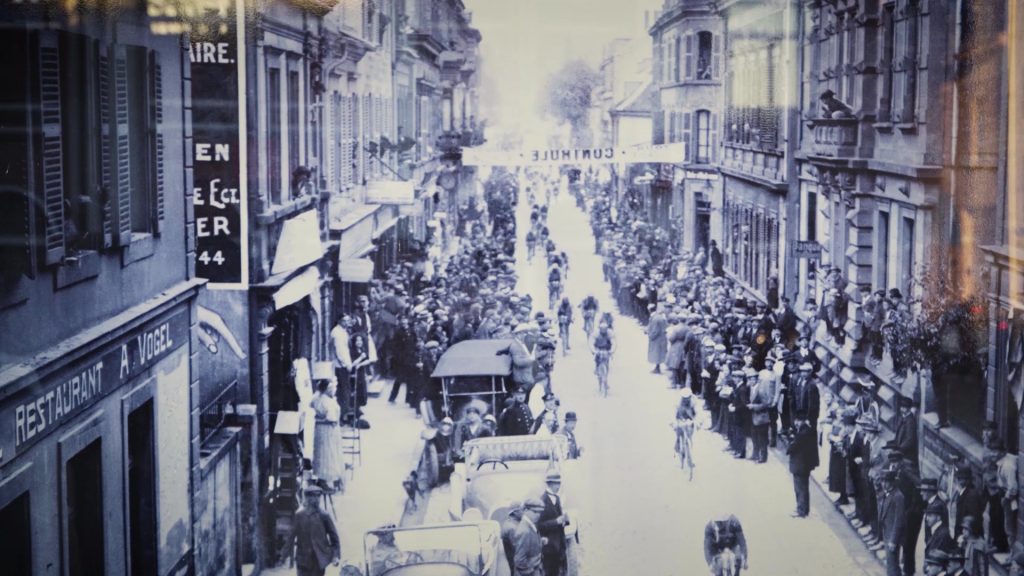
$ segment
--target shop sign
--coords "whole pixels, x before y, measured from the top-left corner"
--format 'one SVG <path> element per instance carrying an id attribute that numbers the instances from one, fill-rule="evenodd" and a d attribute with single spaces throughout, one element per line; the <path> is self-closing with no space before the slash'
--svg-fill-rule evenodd
<path id="1" fill-rule="evenodd" d="M 685 170 L 685 178 L 691 180 L 695 180 L 716 181 L 719 179 L 719 175 L 714 172 L 708 172 L 692 170 Z"/>
<path id="2" fill-rule="evenodd" d="M 822 246 L 817 241 L 796 241 L 793 252 L 794 256 L 799 259 L 820 259 L 822 250 Z"/>
<path id="3" fill-rule="evenodd" d="M 243 1 L 198 0 L 197 14 L 203 15 L 191 23 L 189 50 L 191 74 L 194 197 L 197 277 L 209 279 L 209 288 L 245 288 L 248 280 L 247 227 L 247 184 L 243 171 L 247 161 L 245 108 L 246 78 L 242 67 L 245 62 L 244 22 L 245 12 Z"/>
<path id="4" fill-rule="evenodd" d="M 408 181 L 372 181 L 367 184 L 366 191 L 366 202 L 372 204 L 386 204 L 407 205 L 415 203 L 415 188 L 413 183 Z"/>
<path id="5" fill-rule="evenodd" d="M 3 427 L 0 443 L 0 454 L 20 454 L 48 434 L 91 407 L 102 399 L 157 363 L 178 348 L 189 342 L 189 322 L 187 313 L 182 309 L 172 316 L 149 324 L 133 331 L 100 353 L 62 369 L 55 375 L 27 387 L 0 408 L 0 423 Z"/>

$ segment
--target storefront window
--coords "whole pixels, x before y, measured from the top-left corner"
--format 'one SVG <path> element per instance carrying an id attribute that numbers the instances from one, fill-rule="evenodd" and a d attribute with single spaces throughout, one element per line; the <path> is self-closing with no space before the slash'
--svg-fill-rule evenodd
<path id="1" fill-rule="evenodd" d="M 31 551 L 31 537 L 30 498 L 29 493 L 25 492 L 0 509 L 0 532 L 3 536 L 0 540 L 0 557 L 3 563 L 5 573 L 17 576 L 28 575 L 32 573 Z"/>
<path id="2" fill-rule="evenodd" d="M 66 483 L 67 497 L 66 520 L 68 559 L 67 564 L 70 576 L 100 576 L 105 574 L 104 533 L 104 512 L 102 454 L 101 440 L 96 440 L 69 459 L 66 465 Z"/>

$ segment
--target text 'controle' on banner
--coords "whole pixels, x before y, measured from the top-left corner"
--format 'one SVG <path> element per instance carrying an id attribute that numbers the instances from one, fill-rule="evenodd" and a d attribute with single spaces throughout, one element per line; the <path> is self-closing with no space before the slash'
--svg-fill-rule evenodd
<path id="1" fill-rule="evenodd" d="M 191 23 L 189 52 L 192 77 L 193 158 L 196 253 L 196 275 L 209 280 L 211 288 L 245 287 L 247 282 L 246 195 L 244 173 L 246 157 L 244 104 L 238 96 L 244 92 L 244 39 L 239 37 L 239 18 L 245 16 L 240 0 L 233 2 L 198 0 L 210 6 L 202 12 L 202 19 Z"/>
<path id="2" fill-rule="evenodd" d="M 468 166 L 545 166 L 568 165 L 589 165 L 615 163 L 671 163 L 682 162 L 685 156 L 685 142 L 655 145 L 642 145 L 619 148 L 612 147 L 598 148 L 558 148 L 515 150 L 471 148 L 462 149 L 462 164 Z"/>

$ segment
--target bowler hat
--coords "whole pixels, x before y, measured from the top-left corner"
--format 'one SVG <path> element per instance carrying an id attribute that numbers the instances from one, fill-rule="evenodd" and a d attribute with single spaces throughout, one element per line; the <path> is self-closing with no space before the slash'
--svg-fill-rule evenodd
<path id="1" fill-rule="evenodd" d="M 937 515 L 941 516 L 949 513 L 942 501 L 938 499 L 936 499 L 928 504 L 925 511 L 926 514 L 930 514 Z"/>
<path id="2" fill-rule="evenodd" d="M 890 299 L 902 299 L 902 295 L 901 291 L 897 288 L 893 288 L 889 290 L 889 294 L 888 294 Z"/>
<path id="3" fill-rule="evenodd" d="M 564 420 L 567 422 L 573 421 L 577 421 L 577 416 L 576 412 L 571 411 L 567 411 L 565 415 Z"/>

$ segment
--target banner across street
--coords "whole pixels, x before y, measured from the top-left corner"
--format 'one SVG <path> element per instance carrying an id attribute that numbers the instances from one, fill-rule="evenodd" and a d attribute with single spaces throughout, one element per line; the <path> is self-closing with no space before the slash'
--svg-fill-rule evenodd
<path id="1" fill-rule="evenodd" d="M 653 145 L 644 145 L 629 147 L 566 148 L 506 149 L 489 149 L 469 148 L 463 149 L 462 164 L 468 166 L 547 166 L 570 165 L 591 165 L 615 163 L 667 163 L 682 162 L 685 155 L 685 143 Z"/>

